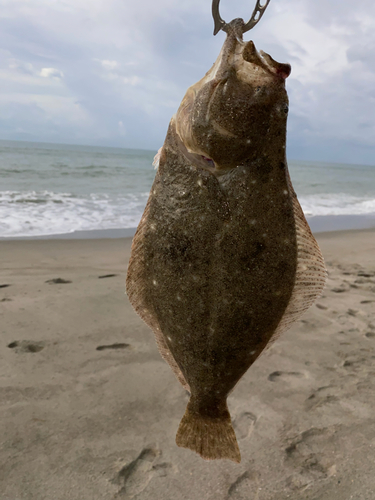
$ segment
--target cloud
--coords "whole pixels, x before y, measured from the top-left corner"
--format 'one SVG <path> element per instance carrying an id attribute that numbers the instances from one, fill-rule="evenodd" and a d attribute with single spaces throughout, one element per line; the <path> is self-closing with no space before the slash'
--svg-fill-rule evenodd
<path id="1" fill-rule="evenodd" d="M 97 60 L 105 71 L 101 73 L 101 78 L 110 81 L 118 80 L 118 82 L 116 83 L 135 86 L 140 84 L 142 78 L 132 73 L 131 67 L 135 64 L 129 64 L 123 67 L 118 61 L 102 60 Z"/>
<path id="2" fill-rule="evenodd" d="M 8 66 L 10 70 L 28 75 L 33 75 L 35 74 L 35 70 L 32 64 L 26 62 L 18 61 L 15 59 L 9 59 L 8 62 Z"/>
<path id="3" fill-rule="evenodd" d="M 64 75 L 63 72 L 57 69 L 53 68 L 42 68 L 40 72 L 40 75 L 45 78 L 53 78 L 58 79 L 63 78 Z"/>
<path id="4" fill-rule="evenodd" d="M 122 121 L 120 120 L 118 123 L 119 131 L 120 135 L 125 136 L 126 134 L 126 130 L 124 125 Z"/>
<path id="5" fill-rule="evenodd" d="M 104 60 L 100 61 L 100 62 L 103 68 L 110 71 L 116 69 L 119 65 L 120 64 L 116 61 Z"/>
<path id="6" fill-rule="evenodd" d="M 131 2 L 120 0 L 36 0 L 7 0 L 2 3 L 2 16 L 0 20 L 0 41 L 2 47 L 8 47 L 0 53 L 0 84 L 3 92 L 0 99 L 1 133 L 3 138 L 17 138 L 20 130 L 33 140 L 94 144 L 157 149 L 164 139 L 169 121 L 188 87 L 203 76 L 217 57 L 224 39 L 222 31 L 214 38 L 210 6 L 200 0 L 170 0 Z M 291 157 L 374 163 L 375 115 L 374 111 L 375 67 L 375 3 L 369 0 L 354 3 L 348 0 L 284 0 L 280 2 L 272 0 L 262 20 L 245 38 L 252 38 L 258 48 L 270 53 L 275 59 L 292 64 L 292 73 L 287 82 L 290 104 L 288 151 Z M 247 0 L 235 0 L 221 3 L 221 16 L 227 20 L 241 16 L 248 20 L 253 7 Z"/>

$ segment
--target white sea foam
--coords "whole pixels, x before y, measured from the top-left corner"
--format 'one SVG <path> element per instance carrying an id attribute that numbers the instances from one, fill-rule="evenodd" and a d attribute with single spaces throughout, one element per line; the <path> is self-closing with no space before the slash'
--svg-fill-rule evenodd
<path id="1" fill-rule="evenodd" d="M 130 194 L 123 196 L 110 197 L 105 194 L 91 194 L 87 196 L 76 196 L 69 193 L 56 193 L 48 191 L 36 192 L 37 191 L 22 192 L 6 191 L 0 193 L 0 236 L 6 237 L 48 235 L 73 232 L 79 230 L 85 230 L 119 228 L 132 228 L 137 227 L 149 193 L 141 193 L 136 195 Z"/>
<path id="2" fill-rule="evenodd" d="M 300 203 L 306 216 L 348 215 L 364 215 L 375 214 L 375 192 L 373 197 L 364 197 L 354 196 L 342 193 L 336 194 L 324 194 L 306 195 L 299 198 Z"/>
<path id="3" fill-rule="evenodd" d="M 9 191 L 0 192 L 0 236 L 5 237 L 49 235 L 64 233 L 69 233 L 80 230 L 89 230 L 119 228 L 134 228 L 138 225 L 148 197 L 148 193 L 128 194 L 124 196 L 92 193 L 86 196 L 67 193 L 56 193 L 49 191 L 29 191 L 25 192 Z M 364 215 L 375 214 L 375 198 L 363 198 L 342 194 L 303 195 L 299 199 L 306 216 L 347 215 Z"/>

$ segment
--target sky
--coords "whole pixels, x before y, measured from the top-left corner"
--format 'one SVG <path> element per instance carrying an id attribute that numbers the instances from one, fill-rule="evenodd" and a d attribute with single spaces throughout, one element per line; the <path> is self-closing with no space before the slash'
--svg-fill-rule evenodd
<path id="1" fill-rule="evenodd" d="M 163 143 L 170 118 L 176 111 L 187 88 L 201 78 L 215 61 L 226 36 L 222 31 L 214 37 L 210 0 L 0 0 L 0 139 L 152 149 L 157 150 Z M 375 1 L 369 0 L 272 0 L 257 27 L 244 35 L 245 40 L 253 40 L 258 50 L 262 49 L 279 62 L 289 62 L 292 66 L 292 72 L 286 83 L 290 101 L 287 150 L 288 158 L 375 165 Z M 237 17 L 249 19 L 256 2 L 252 0 L 220 0 L 220 15 L 227 21 Z"/>

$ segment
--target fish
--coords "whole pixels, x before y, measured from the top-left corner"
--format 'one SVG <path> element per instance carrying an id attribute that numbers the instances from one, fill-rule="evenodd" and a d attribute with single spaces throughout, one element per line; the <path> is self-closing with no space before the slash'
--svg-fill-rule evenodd
<path id="1" fill-rule="evenodd" d="M 227 30 L 227 36 L 217 60 L 203 78 L 188 89 L 176 113 L 171 119 L 165 141 L 156 158 L 157 171 L 144 212 L 133 240 L 126 281 L 127 295 L 135 311 L 152 330 L 160 353 L 190 397 L 176 435 L 176 445 L 195 451 L 205 460 L 226 459 L 239 463 L 241 456 L 226 399 L 241 378 L 266 348 L 295 322 L 322 293 L 327 275 L 323 257 L 305 218 L 290 179 L 286 157 L 286 131 L 288 104 L 285 82 L 291 71 L 290 65 L 276 62 L 270 55 L 256 49 L 253 41 L 244 42 L 241 31 L 234 27 Z"/>

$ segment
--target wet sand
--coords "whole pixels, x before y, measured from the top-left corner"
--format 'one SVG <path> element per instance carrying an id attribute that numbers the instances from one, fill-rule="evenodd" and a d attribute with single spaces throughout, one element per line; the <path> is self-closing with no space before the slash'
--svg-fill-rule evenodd
<path id="1" fill-rule="evenodd" d="M 131 239 L 0 241 L 0 358 L 0 500 L 105 500 L 109 499 L 212 500 L 371 500 L 375 490 L 375 230 L 361 230 L 317 234 L 330 276 L 324 294 L 296 325 L 261 356 L 240 382 L 228 400 L 242 455 L 242 463 L 237 465 L 228 461 L 205 462 L 196 455 L 175 445 L 175 434 L 188 398 L 158 353 L 151 333 L 132 310 L 125 294 L 125 278 Z"/>

